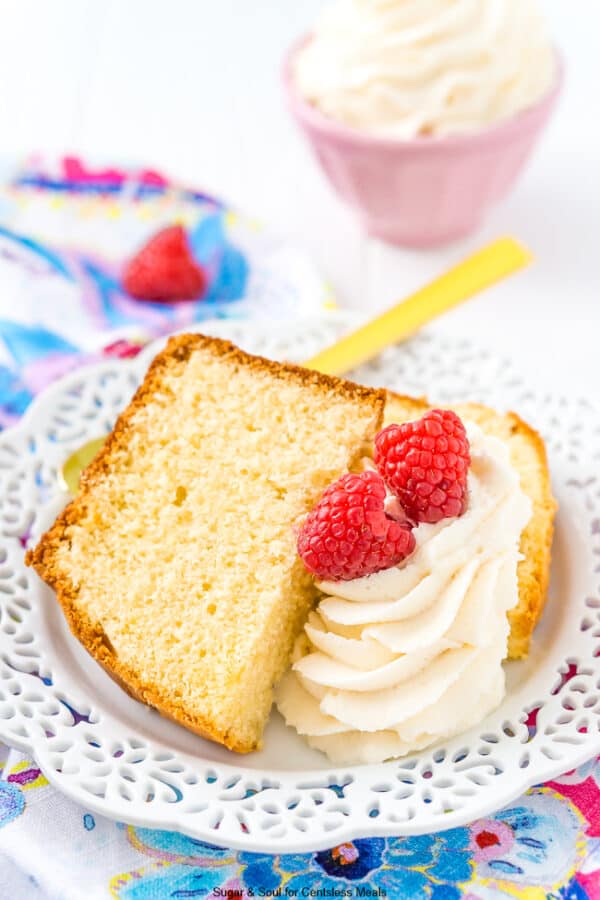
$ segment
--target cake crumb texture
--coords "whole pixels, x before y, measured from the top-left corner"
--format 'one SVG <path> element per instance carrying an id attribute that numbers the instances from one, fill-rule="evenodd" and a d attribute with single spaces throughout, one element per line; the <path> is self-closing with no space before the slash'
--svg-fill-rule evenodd
<path id="1" fill-rule="evenodd" d="M 81 490 L 26 559 L 56 592 L 71 629 L 104 668 L 129 692 L 187 727 L 236 751 L 257 750 L 272 702 L 272 688 L 288 664 L 293 643 L 314 600 L 315 589 L 296 552 L 296 528 L 327 485 L 348 470 L 381 424 L 386 393 L 296 367 L 250 356 L 228 342 L 197 334 L 170 338 L 100 452 L 82 476 Z"/>

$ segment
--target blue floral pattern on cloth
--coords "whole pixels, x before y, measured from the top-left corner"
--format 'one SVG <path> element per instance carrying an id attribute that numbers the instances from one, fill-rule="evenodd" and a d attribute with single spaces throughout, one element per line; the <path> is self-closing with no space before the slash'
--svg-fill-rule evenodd
<path id="1" fill-rule="evenodd" d="M 0 299 L 0 427 L 14 423 L 41 389 L 76 366 L 114 355 L 129 356 L 153 338 L 197 324 L 208 318 L 255 315 L 286 319 L 331 305 L 330 294 L 309 260 L 215 198 L 170 182 L 156 172 L 130 172 L 113 169 L 93 171 L 80 161 L 70 158 L 55 164 L 50 174 L 36 164 L 16 171 L 10 183 L 0 190 L 0 281 L 4 287 Z M 185 225 L 193 254 L 207 274 L 207 289 L 202 299 L 175 303 L 139 302 L 123 292 L 120 276 L 124 263 L 156 231 L 175 222 Z"/>
<path id="2" fill-rule="evenodd" d="M 469 859 L 469 833 L 465 828 L 439 834 L 399 839 L 358 839 L 309 856 L 305 855 L 258 856 L 253 854 L 238 854 L 243 867 L 242 879 L 245 886 L 258 895 L 267 884 L 270 891 L 283 887 L 289 896 L 336 896 L 342 887 L 351 892 L 345 896 L 376 896 L 425 898 L 435 896 L 452 898 L 460 896 L 458 885 L 469 880 L 472 874 Z M 359 885 L 366 893 L 356 892 Z"/>
<path id="3" fill-rule="evenodd" d="M 8 782 L 0 783 L 0 827 L 7 824 L 22 813 L 25 805 L 23 794 L 16 785 Z"/>
<path id="4" fill-rule="evenodd" d="M 489 900 L 494 897 L 521 897 L 531 900 L 594 900 L 600 896 L 600 872 L 596 863 L 600 850 L 597 838 L 590 836 L 597 826 L 589 824 L 582 809 L 597 804 L 596 791 L 584 777 L 578 803 L 570 802 L 550 787 L 533 788 L 516 803 L 489 818 L 478 820 L 469 826 L 435 834 L 411 837 L 358 839 L 314 854 L 257 854 L 224 850 L 177 834 L 130 827 L 125 830 L 130 844 L 153 863 L 116 877 L 111 884 L 113 895 L 121 900 L 144 900 L 156 897 L 218 897 L 245 898 L 263 896 L 300 897 L 382 897 L 412 900 Z"/>

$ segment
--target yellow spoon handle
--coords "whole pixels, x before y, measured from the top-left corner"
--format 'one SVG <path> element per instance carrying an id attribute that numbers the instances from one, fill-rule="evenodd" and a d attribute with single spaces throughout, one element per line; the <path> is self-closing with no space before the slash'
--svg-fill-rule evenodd
<path id="1" fill-rule="evenodd" d="M 306 367 L 331 375 L 341 375 L 372 358 L 387 346 L 398 342 L 412 334 L 423 325 L 532 261 L 532 255 L 525 247 L 509 236 L 495 241 L 472 255 L 441 276 L 406 299 L 304 363 Z"/>

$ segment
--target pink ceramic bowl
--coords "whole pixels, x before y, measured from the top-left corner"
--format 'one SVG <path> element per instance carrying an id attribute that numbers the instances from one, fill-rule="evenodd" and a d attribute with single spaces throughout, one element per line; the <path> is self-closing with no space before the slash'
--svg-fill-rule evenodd
<path id="1" fill-rule="evenodd" d="M 355 209 L 368 233 L 394 244 L 422 248 L 445 244 L 469 234 L 478 227 L 489 208 L 505 197 L 521 172 L 554 108 L 563 80 L 563 65 L 559 57 L 555 85 L 536 105 L 492 127 L 469 134 L 437 138 L 426 137 L 409 140 L 375 137 L 332 120 L 302 98 L 296 90 L 291 73 L 292 59 L 307 39 L 303 38 L 293 47 L 285 62 L 283 77 L 289 107 L 308 139 L 324 171 L 341 198 Z"/>

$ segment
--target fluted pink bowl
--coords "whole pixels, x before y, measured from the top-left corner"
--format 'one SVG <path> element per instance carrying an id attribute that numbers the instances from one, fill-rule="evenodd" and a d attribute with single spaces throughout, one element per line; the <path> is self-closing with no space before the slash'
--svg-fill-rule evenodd
<path id="1" fill-rule="evenodd" d="M 303 39 L 293 46 L 285 61 L 283 78 L 288 104 L 293 115 L 308 139 L 321 166 L 340 197 L 355 209 L 368 233 L 394 244 L 422 248 L 445 244 L 467 235 L 477 229 L 488 210 L 505 197 L 521 173 L 555 106 L 563 82 L 564 68 L 558 53 L 555 82 L 551 89 L 537 104 L 494 126 L 468 134 L 444 137 L 422 137 L 406 140 L 375 136 L 344 125 L 326 116 L 299 95 L 292 76 L 292 59 L 307 39 Z"/>

